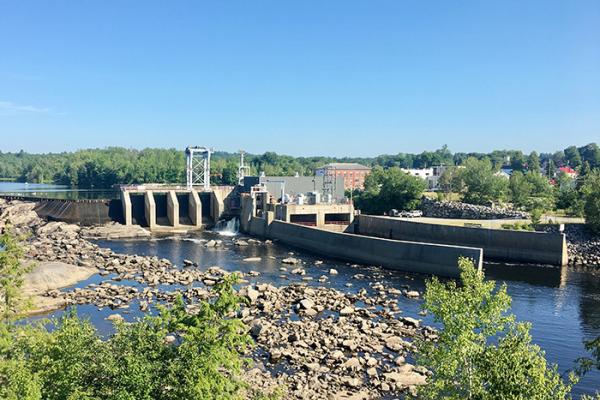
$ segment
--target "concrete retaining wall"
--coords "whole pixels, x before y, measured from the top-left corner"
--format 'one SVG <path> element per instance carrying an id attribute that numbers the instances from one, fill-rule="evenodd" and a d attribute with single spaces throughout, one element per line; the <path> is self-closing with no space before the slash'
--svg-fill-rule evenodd
<path id="1" fill-rule="evenodd" d="M 284 243 L 330 257 L 355 262 L 412 272 L 431 274 L 449 277 L 459 277 L 457 262 L 460 256 L 472 258 L 481 269 L 483 255 L 481 249 L 473 248 L 393 240 L 326 231 L 315 228 L 275 220 L 267 225 L 267 220 L 260 218 L 251 218 L 249 222 L 249 233 L 258 234 L 264 230 L 264 236 L 273 239 L 277 239 Z"/>
<path id="2" fill-rule="evenodd" d="M 537 263 L 555 265 L 566 265 L 568 260 L 565 234 L 555 233 L 517 231 L 464 227 L 422 223 L 383 217 L 360 215 L 355 220 L 354 226 L 350 226 L 357 234 L 391 239 L 476 247 L 483 249 L 486 259 L 514 262 Z"/>

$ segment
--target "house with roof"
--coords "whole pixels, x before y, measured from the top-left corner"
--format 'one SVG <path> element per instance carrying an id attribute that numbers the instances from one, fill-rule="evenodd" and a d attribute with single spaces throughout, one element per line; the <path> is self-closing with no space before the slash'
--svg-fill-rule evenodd
<path id="1" fill-rule="evenodd" d="M 315 176 L 323 176 L 328 175 L 336 177 L 343 177 L 344 183 L 344 189 L 363 189 L 365 177 L 371 172 L 371 168 L 357 163 L 330 163 L 315 169 Z"/>
<path id="2" fill-rule="evenodd" d="M 569 166 L 562 166 L 564 167 L 559 167 L 557 173 L 561 173 L 561 172 L 570 177 L 574 179 L 577 178 L 578 174 L 574 169 Z"/>

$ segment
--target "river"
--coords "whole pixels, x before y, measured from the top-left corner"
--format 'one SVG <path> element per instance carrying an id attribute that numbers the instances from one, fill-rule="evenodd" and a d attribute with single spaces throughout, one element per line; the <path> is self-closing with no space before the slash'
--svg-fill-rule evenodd
<path id="1" fill-rule="evenodd" d="M 582 341 L 600 335 L 600 273 L 584 272 L 566 268 L 558 268 L 495 264 L 485 264 L 486 277 L 505 283 L 512 298 L 512 310 L 519 320 L 526 320 L 532 323 L 532 334 L 534 342 L 544 348 L 548 361 L 558 363 L 561 373 L 574 367 L 574 359 L 586 355 Z M 251 282 L 268 282 L 278 285 L 300 282 L 303 277 L 291 274 L 280 275 L 281 259 L 290 256 L 289 252 L 306 262 L 307 276 L 314 277 L 306 284 L 330 286 L 345 292 L 356 292 L 362 288 L 371 291 L 370 285 L 374 282 L 380 282 L 400 289 L 407 286 L 420 292 L 424 290 L 426 276 L 344 263 L 320 257 L 279 244 L 263 245 L 236 246 L 229 236 L 217 236 L 224 241 L 222 247 L 208 248 L 203 246 L 204 240 L 213 239 L 218 235 L 208 232 L 182 237 L 167 237 L 139 240 L 97 241 L 99 245 L 121 253 L 145 255 L 166 258 L 181 266 L 185 258 L 197 262 L 202 267 L 219 266 L 229 271 L 259 271 L 261 276 L 247 278 Z M 111 329 L 112 324 L 104 319 L 109 315 L 117 311 L 130 321 L 141 315 L 134 304 L 129 310 L 98 310 L 94 305 L 79 306 L 78 313 L 89 317 L 101 333 L 107 334 Z M 576 395 L 592 393 L 600 388 L 600 372 L 592 371 L 573 388 Z M 413 300 L 401 296 L 398 303 L 404 315 L 419 318 L 421 300 Z M 326 283 L 317 282 L 320 275 L 328 275 L 329 268 L 335 268 L 339 273 Z M 96 275 L 76 286 L 83 287 L 91 283 L 98 283 L 109 278 Z M 243 260 L 250 257 L 261 257 L 261 262 L 247 262 Z M 314 265 L 315 260 L 322 260 L 324 264 Z M 425 317 L 425 323 L 432 324 L 430 317 Z M 63 312 L 55 312 L 53 316 L 59 316 Z"/>
<path id="2" fill-rule="evenodd" d="M 119 190 L 105 189 L 86 189 L 74 188 L 64 185 L 30 183 L 12 182 L 0 182 L 0 193 L 5 195 L 9 194 L 18 196 L 35 197 L 76 200 L 81 199 L 115 199 L 119 197 Z"/>
<path id="3" fill-rule="evenodd" d="M 575 366 L 574 359 L 587 355 L 582 342 L 600 335 L 600 271 L 584 271 L 567 268 L 496 264 L 486 263 L 485 268 L 487 278 L 506 283 L 512 299 L 512 311 L 520 321 L 531 321 L 533 341 L 545 350 L 547 358 L 551 363 L 558 363 L 560 372 L 564 372 Z M 377 281 L 400 289 L 406 285 L 415 290 L 423 292 L 426 276 L 387 270 L 375 267 L 352 265 L 322 258 L 278 244 L 239 246 L 234 245 L 231 237 L 209 232 L 204 232 L 186 236 L 157 237 L 141 240 L 97 241 L 100 246 L 109 248 L 116 252 L 155 256 L 168 259 L 180 266 L 185 258 L 197 262 L 203 269 L 216 265 L 230 271 L 259 271 L 261 276 L 247 278 L 252 282 L 269 282 L 278 285 L 301 281 L 302 277 L 290 274 L 281 275 L 281 259 L 289 256 L 290 251 L 306 262 L 307 275 L 315 278 L 305 283 L 312 285 L 328 285 L 344 292 L 355 292 L 363 288 L 371 291 L 370 284 Z M 141 315 L 135 305 L 126 310 L 99 309 L 91 304 L 77 308 L 80 315 L 89 317 L 101 333 L 108 334 L 113 324 L 105 320 L 106 316 L 118 312 L 130 321 Z M 591 394 L 600 389 L 600 371 L 592 371 L 574 387 L 574 395 Z M 399 297 L 399 305 L 404 315 L 418 318 L 422 301 Z M 75 286 L 84 287 L 91 283 L 98 283 L 111 278 L 96 275 Z M 318 277 L 327 273 L 331 267 L 340 272 L 325 283 L 318 282 Z M 223 247 L 206 248 L 203 241 L 216 238 L 223 239 Z M 243 258 L 261 257 L 261 262 L 246 262 Z M 313 265 L 316 259 L 324 261 L 321 265 Z M 425 323 L 432 324 L 430 317 L 425 317 Z M 57 311 L 50 316 L 59 316 L 63 311 Z"/>

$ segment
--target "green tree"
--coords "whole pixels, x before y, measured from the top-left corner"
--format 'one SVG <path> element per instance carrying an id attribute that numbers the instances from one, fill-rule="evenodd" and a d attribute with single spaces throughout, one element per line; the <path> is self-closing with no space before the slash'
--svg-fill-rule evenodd
<path id="1" fill-rule="evenodd" d="M 582 164 L 582 159 L 577 147 L 573 146 L 568 146 L 564 151 L 565 160 L 568 165 L 575 169 L 579 168 Z"/>
<path id="2" fill-rule="evenodd" d="M 408 175 L 399 168 L 395 167 L 385 170 L 381 167 L 377 167 L 372 170 L 365 180 L 365 189 L 357 194 L 354 198 L 355 205 L 362 211 L 369 214 L 381 214 L 393 208 L 401 210 L 411 210 L 417 207 L 426 185 L 422 179 Z"/>
<path id="3" fill-rule="evenodd" d="M 539 173 L 541 171 L 540 158 L 537 152 L 533 151 L 532 151 L 528 157 L 527 166 L 528 171 L 533 172 Z"/>
<path id="4" fill-rule="evenodd" d="M 441 190 L 447 198 L 452 193 L 460 193 L 463 191 L 464 187 L 461 175 L 461 171 L 459 167 L 452 166 L 446 168 L 441 175 L 438 182 Z"/>
<path id="5" fill-rule="evenodd" d="M 491 163 L 488 159 L 479 160 L 472 157 L 465 161 L 464 167 L 461 171 L 461 177 L 466 189 L 463 198 L 465 202 L 475 204 L 485 204 L 499 201 L 504 198 L 508 185 L 507 180 L 500 176 L 496 175 Z"/>
<path id="6" fill-rule="evenodd" d="M 525 176 L 521 171 L 514 171 L 510 177 L 509 182 L 510 198 L 513 204 L 517 206 L 524 206 L 531 195 L 532 189 L 532 185 L 528 181 Z"/>
<path id="7" fill-rule="evenodd" d="M 419 391 L 419 399 L 476 399 L 480 400 L 513 399 L 559 400 L 569 398 L 570 386 L 562 381 L 555 366 L 548 366 L 543 350 L 531 343 L 529 323 L 515 322 L 515 316 L 508 313 L 512 301 L 506 292 L 506 284 L 497 289 L 494 281 L 485 281 L 483 272 L 476 269 L 471 260 L 461 258 L 459 262 L 461 284 L 451 281 L 445 284 L 434 278 L 427 282 L 423 308 L 434 316 L 434 320 L 442 326 L 436 342 L 422 341 L 418 343 L 417 362 L 432 372 L 425 385 Z"/>
<path id="8" fill-rule="evenodd" d="M 581 190 L 583 195 L 584 203 L 584 213 L 587 225 L 595 232 L 600 233 L 600 171 L 594 171 L 587 175 L 585 182 Z"/>
<path id="9" fill-rule="evenodd" d="M 21 262 L 23 254 L 23 250 L 17 237 L 11 232 L 10 228 L 6 228 L 0 235 L 0 317 L 5 323 L 21 316 L 23 311 L 28 307 L 28 299 L 24 298 L 21 291 L 24 281 L 24 276 L 33 268 L 32 264 L 26 265 Z"/>
<path id="10" fill-rule="evenodd" d="M 525 169 L 525 165 L 527 164 L 527 160 L 524 154 L 520 151 L 515 151 L 510 153 L 510 164 L 512 169 L 517 171 L 521 171 Z"/>

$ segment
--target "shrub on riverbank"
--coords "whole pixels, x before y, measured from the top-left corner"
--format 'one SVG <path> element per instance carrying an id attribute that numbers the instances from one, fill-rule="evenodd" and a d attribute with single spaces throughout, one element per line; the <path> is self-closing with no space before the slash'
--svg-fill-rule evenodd
<path id="1" fill-rule="evenodd" d="M 59 320 L 53 321 L 56 328 L 53 332 L 41 325 L 19 325 L 4 323 L 0 326 L 0 398 L 25 400 L 52 399 L 148 399 L 240 399 L 247 385 L 239 378 L 246 360 L 241 355 L 252 343 L 242 322 L 232 317 L 238 306 L 239 299 L 231 287 L 237 277 L 231 277 L 214 287 L 217 295 L 212 301 L 198 303 L 198 313 L 194 315 L 187 314 L 185 302 L 180 297 L 171 309 L 162 308 L 158 316 L 148 316 L 135 323 L 116 322 L 116 333 L 106 340 L 102 340 L 90 322 L 78 318 L 72 310 Z"/>
<path id="2" fill-rule="evenodd" d="M 434 316 L 435 321 L 443 325 L 436 343 L 425 341 L 419 342 L 417 355 L 419 364 L 432 372 L 425 385 L 419 391 L 419 399 L 527 399 L 550 400 L 569 399 L 571 386 L 563 381 L 557 371 L 557 367 L 548 365 L 543 350 L 531 343 L 530 324 L 516 321 L 514 315 L 509 313 L 511 299 L 506 292 L 506 284 L 497 289 L 494 281 L 485 281 L 483 272 L 477 271 L 469 259 L 460 259 L 459 264 L 461 275 L 461 286 L 454 281 L 442 283 L 435 277 L 427 283 L 424 309 Z"/>

